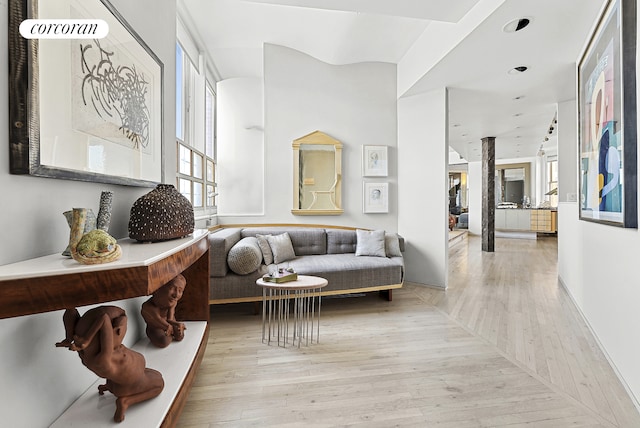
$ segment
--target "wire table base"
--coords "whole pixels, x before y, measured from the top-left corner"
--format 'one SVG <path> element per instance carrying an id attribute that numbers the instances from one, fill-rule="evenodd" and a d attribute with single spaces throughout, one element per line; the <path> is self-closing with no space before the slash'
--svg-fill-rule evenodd
<path id="1" fill-rule="evenodd" d="M 299 275 L 297 280 L 284 283 L 272 283 L 259 279 L 255 282 L 263 288 L 262 333 L 262 342 L 270 345 L 272 341 L 285 348 L 289 342 L 292 346 L 300 347 L 303 343 L 307 346 L 314 343 L 319 343 L 320 319 L 322 299 L 319 293 L 327 284 L 326 278 Z"/>

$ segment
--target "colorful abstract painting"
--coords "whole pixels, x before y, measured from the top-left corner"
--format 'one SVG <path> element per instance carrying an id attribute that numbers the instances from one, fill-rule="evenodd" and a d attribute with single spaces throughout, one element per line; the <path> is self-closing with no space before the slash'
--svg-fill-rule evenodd
<path id="1" fill-rule="evenodd" d="M 633 37 L 622 37 L 628 32 L 629 20 L 623 20 L 621 0 L 611 2 L 604 14 L 592 39 L 579 65 L 578 74 L 579 96 L 579 130 L 580 136 L 579 159 L 580 181 L 579 185 L 580 205 L 580 219 L 601 222 L 624 227 L 637 227 L 637 207 L 635 191 L 637 186 L 635 95 L 635 81 L 632 93 L 629 88 L 628 72 L 635 78 L 635 18 L 633 22 Z M 624 54 L 623 43 L 633 43 L 634 58 Z"/>

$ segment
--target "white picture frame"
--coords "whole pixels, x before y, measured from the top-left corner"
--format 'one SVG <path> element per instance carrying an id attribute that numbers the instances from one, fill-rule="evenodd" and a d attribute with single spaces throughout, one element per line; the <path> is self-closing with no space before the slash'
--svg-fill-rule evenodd
<path id="1" fill-rule="evenodd" d="M 389 209 L 389 182 L 363 182 L 363 213 L 388 213 Z"/>
<path id="2" fill-rule="evenodd" d="M 384 177 L 388 176 L 388 147 L 385 145 L 362 145 L 362 167 L 364 177 Z"/>

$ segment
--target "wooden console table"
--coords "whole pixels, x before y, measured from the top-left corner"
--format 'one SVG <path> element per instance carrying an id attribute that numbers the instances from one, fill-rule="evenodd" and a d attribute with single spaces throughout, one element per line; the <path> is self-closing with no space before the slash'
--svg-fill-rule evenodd
<path id="1" fill-rule="evenodd" d="M 154 416 L 160 418 L 158 424 L 150 424 L 166 427 L 174 426 L 183 407 L 203 356 L 208 339 L 209 301 L 209 246 L 207 230 L 197 230 L 187 238 L 155 243 L 139 243 L 128 238 L 119 241 L 124 255 L 115 262 L 96 265 L 82 265 L 73 260 L 57 254 L 41 257 L 7 265 L 0 266 L 0 319 L 40 313 L 150 295 L 181 272 L 186 279 L 187 286 L 176 310 L 176 319 L 188 322 L 187 334 L 195 335 L 196 344 L 187 345 L 192 349 L 187 356 L 180 354 L 179 358 L 171 358 L 172 346 L 162 349 L 169 356 L 168 365 L 183 365 L 183 375 L 171 385 L 166 384 L 162 394 L 168 401 L 164 414 Z M 129 417 L 135 410 L 135 405 L 127 413 L 125 420 L 119 426 L 129 426 Z M 113 425 L 111 419 L 104 422 Z M 164 368 L 155 366 L 160 372 Z M 164 358 L 152 357 L 159 361 Z M 95 399 L 99 399 L 96 390 Z"/>

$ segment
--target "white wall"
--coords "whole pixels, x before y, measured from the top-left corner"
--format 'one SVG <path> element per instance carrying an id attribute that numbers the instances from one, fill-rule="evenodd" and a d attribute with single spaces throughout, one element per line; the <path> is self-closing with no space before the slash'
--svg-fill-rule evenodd
<path id="1" fill-rule="evenodd" d="M 398 174 L 399 191 L 398 200 L 399 209 L 398 220 L 399 233 L 407 237 L 405 257 L 406 277 L 408 281 L 445 288 L 447 284 L 448 266 L 448 141 L 447 90 L 443 88 L 423 94 L 398 99 L 398 163 L 401 167 Z"/>
<path id="2" fill-rule="evenodd" d="M 572 295 L 576 303 L 583 301 L 582 288 L 577 285 L 582 284 L 583 278 L 581 265 L 582 260 L 575 255 L 575 250 L 583 247 L 581 229 L 581 223 L 577 220 L 579 215 L 577 199 L 578 177 L 578 166 L 577 158 L 578 154 L 577 133 L 577 104 L 575 99 L 558 104 L 557 128 L 558 144 L 558 195 L 559 199 L 558 210 L 558 271 L 560 280 L 569 287 Z M 570 201 L 569 194 L 573 194 L 576 198 Z"/>
<path id="3" fill-rule="evenodd" d="M 577 104 L 575 99 L 558 103 L 558 110 L 557 136 L 558 142 L 557 151 L 559 161 L 563 157 L 562 168 L 558 168 L 558 198 L 559 202 L 577 202 L 578 171 L 577 152 Z M 576 142 L 575 145 L 569 142 Z"/>
<path id="4" fill-rule="evenodd" d="M 292 49 L 266 43 L 264 47 L 264 129 L 265 205 L 264 216 L 219 216 L 219 223 L 313 223 L 352 226 L 397 231 L 397 180 L 396 69 L 395 65 L 383 63 L 362 63 L 342 65 L 331 65 Z M 321 131 L 342 142 L 343 146 L 343 202 L 344 214 L 337 216 L 294 216 L 291 212 L 293 205 L 292 141 L 316 130 Z M 362 214 L 362 191 L 363 183 L 361 159 L 361 145 L 387 145 L 389 157 L 389 177 L 365 179 L 368 181 L 389 182 L 390 200 L 389 214 Z M 235 194 L 228 197 L 243 198 L 245 194 Z M 245 153 L 246 157 L 256 153 Z"/>
<path id="5" fill-rule="evenodd" d="M 469 162 L 468 167 L 469 205 L 469 214 L 468 221 L 469 233 L 482 236 L 482 163 L 478 161 L 479 162 Z"/>
<path id="6" fill-rule="evenodd" d="M 48 426 L 96 377 L 81 364 L 77 354 L 54 347 L 55 342 L 63 338 L 62 310 L 50 313 L 0 320 L 0 409 L 3 426 L 20 427 L 33 427 Z M 8 174 L 9 150 L 0 150 L 0 187 L 4 195 L 0 215 L 1 230 L 0 265 L 62 251 L 68 242 L 69 228 L 61 213 L 73 207 L 88 207 L 97 212 L 100 194 L 103 189 L 114 191 L 114 204 L 110 233 L 118 238 L 127 236 L 127 230 L 130 208 L 134 201 L 151 189 L 58 180 Z M 175 176 L 175 60 L 175 2 L 168 0 L 144 0 L 133 2 L 122 0 L 111 1 L 164 63 L 164 119 L 165 159 L 165 178 Z M 129 329 L 126 340 L 129 344 L 142 334 L 139 312 L 140 298 L 117 304 L 123 307 L 129 315 Z M 8 105 L 4 101 L 0 106 L 0 135 L 8 136 Z M 7 1 L 0 1 L 0 28 L 7 28 Z M 0 45 L 7 58 L 7 32 L 0 30 Z M 8 100 L 8 84 L 0 85 L 0 99 Z M 0 81 L 8 82 L 7 67 L 1 67 Z M 153 10 L 153 19 L 149 19 L 149 10 Z"/>
<path id="7" fill-rule="evenodd" d="M 264 215 L 264 138 L 263 115 L 263 82 L 257 78 L 235 78 L 217 82 L 217 91 L 217 170 L 218 216 L 257 215 Z"/>
<path id="8" fill-rule="evenodd" d="M 632 394 L 637 404 L 640 394 L 640 337 L 637 333 L 637 327 L 640 323 L 640 313 L 638 306 L 640 291 L 636 266 L 640 252 L 640 232 L 636 229 L 626 229 L 583 221 L 578 219 L 578 202 L 567 202 L 567 193 L 578 193 L 577 181 L 577 133 L 574 126 L 576 115 L 569 102 L 560 106 L 558 119 L 559 131 L 558 153 L 559 169 L 562 173 L 560 185 L 560 196 L 565 198 L 559 203 L 558 259 L 560 280 L 572 297 L 604 349 L 606 355 Z M 566 175 L 569 170 L 574 173 Z"/>

